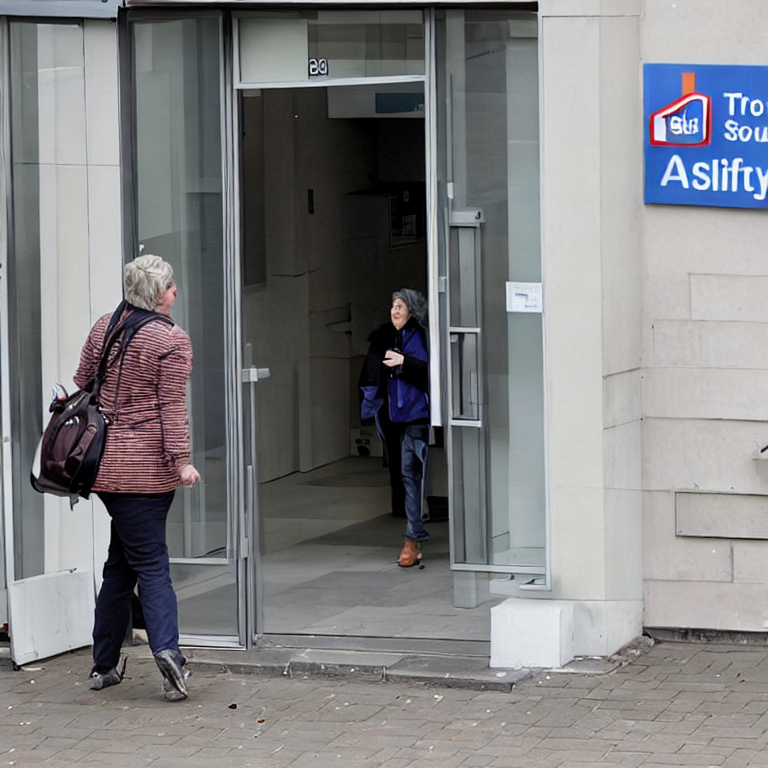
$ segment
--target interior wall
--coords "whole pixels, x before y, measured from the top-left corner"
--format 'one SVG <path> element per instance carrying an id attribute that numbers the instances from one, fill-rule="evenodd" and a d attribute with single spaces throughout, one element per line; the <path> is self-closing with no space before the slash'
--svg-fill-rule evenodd
<path id="1" fill-rule="evenodd" d="M 265 90 L 253 98 L 263 98 L 263 155 L 244 155 L 242 179 L 243 199 L 264 196 L 265 281 L 243 289 L 243 342 L 252 345 L 252 363 L 259 367 L 269 367 L 272 375 L 259 389 L 260 482 L 298 471 L 306 471 L 350 455 L 349 430 L 356 412 L 356 380 L 369 331 L 387 319 L 391 291 L 408 284 L 423 290 L 426 284 L 426 251 L 424 243 L 391 251 L 389 241 L 389 196 L 370 192 L 381 180 L 403 182 L 414 173 L 424 185 L 423 120 L 328 119 L 326 89 L 310 88 L 291 90 Z M 374 201 L 362 210 L 355 205 L 358 200 Z"/>

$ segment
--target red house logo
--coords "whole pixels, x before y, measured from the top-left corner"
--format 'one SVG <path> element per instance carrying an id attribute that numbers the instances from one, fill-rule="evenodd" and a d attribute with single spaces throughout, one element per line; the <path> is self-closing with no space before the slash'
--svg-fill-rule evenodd
<path id="1" fill-rule="evenodd" d="M 683 96 L 650 115 L 650 144 L 657 146 L 701 146 L 709 144 L 711 140 L 711 98 L 695 92 L 695 73 L 683 73 L 682 78 Z"/>

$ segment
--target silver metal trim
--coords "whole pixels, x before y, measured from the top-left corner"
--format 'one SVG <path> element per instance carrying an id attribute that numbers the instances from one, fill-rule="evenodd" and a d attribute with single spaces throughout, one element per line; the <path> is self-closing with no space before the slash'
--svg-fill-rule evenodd
<path id="1" fill-rule="evenodd" d="M 215 558 L 213 557 L 201 557 L 197 558 L 193 557 L 170 557 L 168 561 L 172 564 L 199 565 L 226 566 L 231 565 L 235 561 L 230 557 Z"/>
<path id="2" fill-rule="evenodd" d="M 544 566 L 519 566 L 490 564 L 455 563 L 451 565 L 451 570 L 456 571 L 469 571 L 487 573 L 494 573 L 506 575 L 518 573 L 522 575 L 533 576 L 544 575 Z"/>
<path id="3" fill-rule="evenodd" d="M 540 228 L 539 239 L 540 243 L 542 296 L 543 307 L 541 316 L 543 369 L 542 373 L 543 385 L 544 432 L 543 441 L 544 447 L 545 545 L 545 587 L 547 591 L 552 591 L 552 537 L 551 514 L 551 471 L 549 446 L 550 424 L 550 393 L 547 362 L 548 358 L 546 311 L 545 293 L 546 295 L 544 223 L 545 215 L 543 204 L 544 199 L 543 181 L 545 164 L 543 135 L 545 98 L 544 97 L 544 56 L 541 41 L 541 18 L 537 15 L 539 29 L 537 34 L 539 86 L 538 98 L 539 112 L 539 197 L 540 209 L 539 220 Z"/>
<path id="4" fill-rule="evenodd" d="M 440 313 L 439 308 L 441 277 L 439 273 L 439 224 L 437 212 L 438 201 L 437 188 L 438 181 L 437 164 L 437 116 L 435 18 L 434 9 L 429 9 L 425 12 L 423 23 L 425 46 L 425 117 L 426 201 L 427 219 L 426 223 L 428 296 L 430 357 L 429 361 L 430 387 L 430 418 L 432 425 L 442 426 L 442 385 L 441 378 Z"/>
<path id="5" fill-rule="evenodd" d="M 0 220 L 3 224 L 0 228 L 0 439 L 2 443 L 0 450 L 2 471 L 0 481 L 2 497 L 0 503 L 0 521 L 4 550 L 0 555 L 0 565 L 3 569 L 0 579 L 0 587 L 4 588 L 15 580 L 14 557 L 14 531 L 13 518 L 10 389 L 9 329 L 7 282 L 7 268 L 10 244 L 8 238 L 10 218 L 10 125 L 9 26 L 6 19 L 0 18 Z"/>
<path id="6" fill-rule="evenodd" d="M 426 75 L 404 75 L 406 76 L 341 78 L 322 80 L 318 79 L 295 81 L 270 81 L 266 82 L 254 81 L 239 82 L 234 85 L 237 90 L 244 90 L 257 89 L 261 90 L 278 89 L 331 87 L 338 86 L 348 86 L 422 82 L 426 82 Z"/>
<path id="7" fill-rule="evenodd" d="M 258 412 L 257 381 L 251 381 L 249 385 L 250 410 L 250 447 L 249 456 L 251 463 L 247 468 L 248 494 L 248 504 L 245 511 L 247 516 L 248 534 L 247 586 L 249 598 L 248 647 L 252 647 L 259 635 L 264 633 L 264 588 L 262 570 L 260 566 L 261 550 L 261 524 L 258 494 Z"/>
<path id="8" fill-rule="evenodd" d="M 220 14 L 221 117 L 222 185 L 223 256 L 225 316 L 224 323 L 226 351 L 225 356 L 226 397 L 228 422 L 233 428 L 227 430 L 228 454 L 229 508 L 228 517 L 232 548 L 237 562 L 236 572 L 238 601 L 237 613 L 240 646 L 251 649 L 253 642 L 250 580 L 252 568 L 247 516 L 243 412 L 241 370 L 240 286 L 239 153 L 239 129 L 238 100 L 234 86 L 233 61 L 233 34 L 231 26 L 225 26 L 225 15 Z"/>
<path id="9" fill-rule="evenodd" d="M 180 635 L 179 644 L 183 647 L 212 648 L 229 648 L 238 650 L 245 649 L 236 636 L 227 635 L 218 637 L 214 643 L 210 636 L 187 634 L 189 635 Z"/>
<path id="10" fill-rule="evenodd" d="M 478 208 L 460 209 L 451 207 L 449 217 L 449 225 L 455 227 L 470 227 L 479 228 L 485 221 L 483 209 Z"/>
<path id="11" fill-rule="evenodd" d="M 538 4 L 529 0 L 464 0 L 464 4 L 453 0 L 398 0 L 321 0 L 274 0 L 268 4 L 273 7 L 282 6 L 292 7 L 325 6 L 339 7 L 354 6 L 367 9 L 388 8 L 395 6 L 427 7 L 470 5 L 474 9 L 506 7 L 518 5 L 530 8 Z M 190 6 L 193 2 L 195 7 L 204 6 L 216 6 L 234 8 L 263 9 L 265 4 L 251 0 L 123 0 L 124 7 L 133 8 L 166 7 L 171 6 Z"/>
<path id="12" fill-rule="evenodd" d="M 271 372 L 269 368 L 258 368 L 251 366 L 241 370 L 242 383 L 253 383 L 270 378 Z"/>

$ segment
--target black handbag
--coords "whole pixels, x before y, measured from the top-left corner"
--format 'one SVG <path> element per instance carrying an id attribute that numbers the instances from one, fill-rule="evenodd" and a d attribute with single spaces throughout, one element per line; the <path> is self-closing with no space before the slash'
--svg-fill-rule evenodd
<path id="1" fill-rule="evenodd" d="M 99 393 L 108 369 L 118 363 L 134 334 L 147 323 L 157 320 L 173 325 L 173 321 L 165 315 L 136 308 L 122 302 L 112 315 L 105 334 L 97 376 L 83 388 L 70 395 L 62 388 L 63 396 L 54 397 L 49 409 L 51 416 L 37 449 L 30 476 L 32 486 L 39 492 L 68 497 L 72 505 L 81 497 L 88 498 L 97 476 L 104 449 L 109 422 L 101 411 Z M 129 314 L 120 319 L 127 309 Z"/>

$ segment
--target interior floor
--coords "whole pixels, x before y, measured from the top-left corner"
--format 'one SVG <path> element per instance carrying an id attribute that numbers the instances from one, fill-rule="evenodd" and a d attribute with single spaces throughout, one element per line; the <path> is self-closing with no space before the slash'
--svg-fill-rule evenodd
<path id="1" fill-rule="evenodd" d="M 260 505 L 263 524 L 264 621 L 266 633 L 379 638 L 474 640 L 487 642 L 490 635 L 490 608 L 501 600 L 488 594 L 487 580 L 481 580 L 481 604 L 475 608 L 456 608 L 453 603 L 453 577 L 449 562 L 449 522 L 426 522 L 432 540 L 423 546 L 423 567 L 401 568 L 396 563 L 403 539 L 404 519 L 392 517 L 389 505 L 389 478 L 380 458 L 350 457 L 308 473 L 296 473 L 260 486 Z"/>

